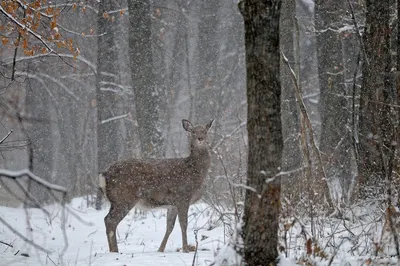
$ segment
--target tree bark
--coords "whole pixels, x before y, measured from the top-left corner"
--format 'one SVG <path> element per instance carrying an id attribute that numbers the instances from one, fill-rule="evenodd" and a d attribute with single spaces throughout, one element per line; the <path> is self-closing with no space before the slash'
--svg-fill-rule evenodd
<path id="1" fill-rule="evenodd" d="M 152 33 L 151 35 L 151 6 L 149 0 L 142 1 L 140 0 L 130 0 L 128 3 L 130 30 L 129 39 L 129 48 L 132 78 L 139 135 L 141 145 L 142 157 L 161 157 L 164 153 L 164 137 L 160 119 L 162 112 L 160 109 L 163 92 L 158 90 L 157 86 L 154 84 L 155 76 L 153 72 Z"/>
<path id="2" fill-rule="evenodd" d="M 116 22 L 111 22 L 105 14 L 114 9 L 113 1 L 100 1 L 98 16 L 98 34 L 97 75 L 96 79 L 97 95 L 97 115 L 98 119 L 97 123 L 97 151 L 98 171 L 101 172 L 110 164 L 118 159 L 119 153 L 119 149 L 122 144 L 122 137 L 119 128 L 121 122 L 119 119 L 111 120 L 121 114 L 118 105 L 118 101 L 122 101 L 119 88 L 115 85 L 119 83 L 118 76 L 118 52 L 115 48 L 115 42 L 114 31 L 116 27 Z"/>
<path id="3" fill-rule="evenodd" d="M 97 170 L 99 173 L 103 171 L 112 163 L 119 159 L 119 152 L 120 148 L 123 143 L 122 135 L 120 131 L 121 120 L 112 118 L 117 117 L 120 113 L 118 101 L 122 101 L 120 93 L 121 93 L 116 85 L 119 83 L 118 74 L 118 52 L 115 45 L 115 36 L 116 22 L 111 22 L 111 17 L 109 17 L 108 12 L 115 9 L 113 1 L 99 1 L 99 10 L 97 20 L 98 41 L 97 60 L 96 91 L 97 117 Z M 102 192 L 98 188 L 96 202 L 96 209 L 100 209 L 102 204 Z"/>
<path id="4" fill-rule="evenodd" d="M 281 93 L 279 67 L 280 60 L 279 47 L 279 23 L 281 0 L 269 1 L 246 0 L 239 3 L 239 7 L 244 18 L 246 55 L 248 120 L 247 124 L 249 145 L 248 160 L 248 169 L 247 186 L 255 188 L 256 192 L 247 189 L 245 202 L 243 235 L 244 243 L 244 255 L 247 265 L 273 265 L 277 263 L 278 251 L 277 253 L 281 186 L 280 177 L 275 175 L 280 171 L 283 145 L 281 122 L 281 103 L 280 99 Z"/>
<path id="5" fill-rule="evenodd" d="M 390 150 L 394 142 L 394 127 L 392 123 L 392 113 L 389 106 L 395 98 L 391 76 L 390 35 L 389 18 L 390 20 L 390 0 L 384 0 L 380 1 L 366 0 L 366 23 L 365 32 L 363 37 L 365 48 L 365 53 L 362 66 L 363 78 L 360 97 L 359 140 L 359 158 L 358 162 L 359 178 L 359 197 L 364 198 L 376 195 L 382 193 L 382 185 L 387 173 L 387 162 L 393 154 Z"/>

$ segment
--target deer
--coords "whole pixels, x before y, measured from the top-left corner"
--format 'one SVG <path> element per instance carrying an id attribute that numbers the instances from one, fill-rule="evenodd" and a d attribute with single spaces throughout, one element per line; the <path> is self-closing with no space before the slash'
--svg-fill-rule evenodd
<path id="1" fill-rule="evenodd" d="M 138 159 L 132 158 L 115 162 L 99 175 L 99 184 L 102 191 L 111 204 L 109 212 L 104 219 L 108 243 L 110 252 L 118 252 L 116 233 L 117 226 L 133 207 L 137 206 L 147 209 L 162 207 L 167 207 L 166 232 L 157 252 L 164 252 L 169 236 L 173 230 L 177 216 L 180 224 L 182 236 L 182 252 L 189 253 L 189 248 L 187 238 L 188 212 L 190 205 L 198 201 L 202 196 L 206 177 L 210 164 L 210 157 L 206 140 L 207 134 L 214 120 L 204 125 L 193 126 L 189 120 L 183 119 L 182 123 L 183 129 L 189 133 L 190 154 L 186 157 L 180 158 L 156 159 Z"/>

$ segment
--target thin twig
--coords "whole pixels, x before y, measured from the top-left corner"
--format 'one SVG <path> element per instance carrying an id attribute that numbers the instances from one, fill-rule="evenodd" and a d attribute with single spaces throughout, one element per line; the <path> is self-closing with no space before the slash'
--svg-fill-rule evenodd
<path id="1" fill-rule="evenodd" d="M 23 24 L 6 11 L 4 9 L 0 4 L 0 13 L 2 13 L 11 21 L 15 24 L 22 29 L 27 31 L 30 34 L 40 41 L 45 47 L 49 52 L 49 54 L 54 54 L 58 56 L 64 63 L 71 67 L 73 67 L 74 66 L 64 60 L 64 58 L 60 55 L 52 48 L 50 46 L 43 38 L 43 37 L 34 31 L 30 28 Z"/>
<path id="2" fill-rule="evenodd" d="M 350 0 L 347 0 L 347 1 L 349 5 L 353 22 L 354 22 L 354 26 L 358 36 L 360 43 L 361 48 L 363 52 L 365 60 L 368 66 L 370 64 L 368 59 L 364 43 L 362 38 L 362 34 L 360 33 L 357 21 L 355 15 L 354 9 L 352 4 Z"/>
<path id="3" fill-rule="evenodd" d="M 0 244 L 2 244 L 10 247 L 13 248 L 13 245 L 10 244 L 0 240 Z"/>
<path id="4" fill-rule="evenodd" d="M 10 14 L 6 11 L 4 9 L 0 4 L 0 12 L 2 13 L 10 20 L 22 29 L 26 30 L 33 36 L 37 39 L 52 53 L 57 54 L 49 45 L 48 43 L 43 40 L 42 36 L 39 35 L 31 29 L 17 20 Z"/>
<path id="5" fill-rule="evenodd" d="M 7 134 L 7 135 L 3 137 L 0 141 L 0 145 L 1 144 L 13 133 L 13 130 L 10 130 Z"/>
<path id="6" fill-rule="evenodd" d="M 51 253 L 50 251 L 44 248 L 30 240 L 16 230 L 9 224 L 0 216 L 0 223 L 1 223 L 7 227 L 11 232 L 15 234 L 22 239 L 27 243 L 28 243 L 38 249 L 46 253 Z"/>
<path id="7" fill-rule="evenodd" d="M 13 81 L 15 80 L 16 64 L 16 60 L 18 52 L 18 49 L 20 45 L 21 35 L 22 35 L 20 31 L 18 31 L 18 35 L 15 48 L 14 51 L 13 64 L 12 69 L 11 80 Z M 23 19 L 25 19 L 26 15 L 26 10 L 24 10 Z"/>
<path id="8" fill-rule="evenodd" d="M 229 134 L 225 135 L 216 143 L 212 149 L 213 152 L 216 153 L 216 149 L 226 140 L 232 137 L 234 134 L 247 125 L 247 121 L 244 121 L 234 128 Z"/>
<path id="9" fill-rule="evenodd" d="M 358 144 L 357 146 L 358 140 L 358 130 L 356 120 L 356 102 L 355 104 L 356 98 L 356 87 L 357 89 L 356 83 L 358 71 L 359 64 L 361 59 L 361 53 L 359 52 L 357 57 L 356 68 L 354 72 L 353 79 L 352 98 L 352 136 L 354 149 L 356 162 L 357 161 L 358 163 L 358 156 L 359 158 L 358 149 Z"/>
<path id="10" fill-rule="evenodd" d="M 194 252 L 192 266 L 195 266 L 195 263 L 198 250 L 198 239 L 197 234 L 198 236 L 198 230 L 194 230 L 195 238 L 196 245 L 195 250 L 195 254 Z"/>

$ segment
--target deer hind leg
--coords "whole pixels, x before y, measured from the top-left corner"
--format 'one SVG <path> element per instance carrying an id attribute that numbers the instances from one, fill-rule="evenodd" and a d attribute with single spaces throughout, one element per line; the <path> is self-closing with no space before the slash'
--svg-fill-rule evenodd
<path id="1" fill-rule="evenodd" d="M 173 230 L 178 213 L 178 211 L 177 207 L 173 206 L 169 206 L 167 210 L 167 219 L 166 232 L 161 244 L 158 250 L 158 252 L 164 252 L 168 239 L 170 235 Z"/>
<path id="2" fill-rule="evenodd" d="M 181 229 L 182 235 L 182 250 L 184 253 L 188 253 L 189 251 L 189 249 L 187 239 L 187 233 L 188 215 L 188 210 L 189 206 L 184 205 L 178 207 L 178 217 Z"/>
<path id="3" fill-rule="evenodd" d="M 111 202 L 111 206 L 109 212 L 104 219 L 109 247 L 109 251 L 112 252 L 118 252 L 118 248 L 116 236 L 116 229 L 121 220 L 125 217 L 130 210 L 135 205 L 136 201 L 131 204 L 120 204 L 113 202 Z"/>

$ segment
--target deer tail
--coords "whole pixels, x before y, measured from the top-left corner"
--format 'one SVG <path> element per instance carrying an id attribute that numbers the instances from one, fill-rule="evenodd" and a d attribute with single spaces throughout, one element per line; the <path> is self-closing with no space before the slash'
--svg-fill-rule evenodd
<path id="1" fill-rule="evenodd" d="M 106 196 L 106 180 L 104 175 L 102 174 L 100 174 L 98 178 L 99 187 L 102 191 L 105 196 Z"/>
<path id="2" fill-rule="evenodd" d="M 105 175 L 100 174 L 98 178 L 98 184 L 99 186 L 97 191 L 96 200 L 95 206 L 96 210 L 100 210 L 102 205 L 102 202 L 103 194 L 106 198 L 106 180 L 104 176 Z"/>

